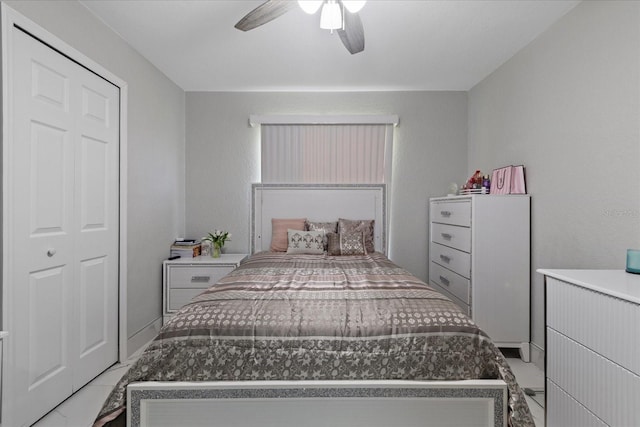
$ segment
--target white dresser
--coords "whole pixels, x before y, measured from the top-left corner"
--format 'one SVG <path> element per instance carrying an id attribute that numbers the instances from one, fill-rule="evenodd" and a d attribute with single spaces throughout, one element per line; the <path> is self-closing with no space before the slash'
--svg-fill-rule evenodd
<path id="1" fill-rule="evenodd" d="M 526 195 L 473 195 L 436 198 L 430 199 L 430 247 L 429 282 L 459 305 L 492 339 L 498 347 L 518 348 L 522 359 L 528 363 L 530 356 L 530 197 Z"/>
<path id="2" fill-rule="evenodd" d="M 620 270 L 537 270 L 545 276 L 546 326 L 546 427 L 573 427 L 610 426 L 633 427 L 640 425 L 640 277 Z"/>
<path id="3" fill-rule="evenodd" d="M 232 271 L 246 258 L 248 254 L 222 254 L 218 259 L 210 256 L 201 256 L 193 258 L 180 258 L 173 260 L 167 260 L 163 262 L 163 324 L 169 320 L 173 313 L 197 295 L 216 283 L 224 276 Z"/>

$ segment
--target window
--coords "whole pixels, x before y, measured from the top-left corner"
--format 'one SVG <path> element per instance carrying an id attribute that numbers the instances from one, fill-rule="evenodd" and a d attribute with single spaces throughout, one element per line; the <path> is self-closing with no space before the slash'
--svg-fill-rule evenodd
<path id="1" fill-rule="evenodd" d="M 393 123 L 356 123 L 363 120 L 356 117 L 354 123 L 346 122 L 355 118 L 343 117 L 340 123 L 315 123 L 317 118 L 311 123 L 270 123 L 266 121 L 261 123 L 261 175 L 263 183 L 338 183 L 342 184 L 365 183 L 390 183 L 393 130 Z"/>

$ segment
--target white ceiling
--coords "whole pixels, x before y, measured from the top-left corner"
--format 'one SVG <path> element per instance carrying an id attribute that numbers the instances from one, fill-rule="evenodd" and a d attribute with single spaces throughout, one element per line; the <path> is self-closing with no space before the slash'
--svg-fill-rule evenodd
<path id="1" fill-rule="evenodd" d="M 234 28 L 235 23 L 263 1 L 248 1 L 82 0 L 84 5 L 185 91 L 313 91 L 422 90 L 469 90 L 580 2 L 559 0 L 438 1 L 370 0 L 359 13 L 365 30 L 365 50 L 355 55 L 348 54 L 337 35 L 319 28 L 319 14 L 308 15 L 298 8 L 254 30 L 243 32 Z"/>

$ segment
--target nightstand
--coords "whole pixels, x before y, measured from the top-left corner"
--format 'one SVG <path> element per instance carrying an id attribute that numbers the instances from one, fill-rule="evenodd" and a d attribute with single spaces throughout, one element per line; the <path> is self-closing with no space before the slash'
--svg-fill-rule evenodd
<path id="1" fill-rule="evenodd" d="M 213 258 L 209 256 L 203 256 L 192 258 L 181 258 L 173 260 L 167 260 L 163 262 L 163 325 L 167 322 L 176 311 L 194 297 L 216 283 L 223 277 L 235 269 L 246 258 L 248 254 L 223 254 L 218 258 Z"/>

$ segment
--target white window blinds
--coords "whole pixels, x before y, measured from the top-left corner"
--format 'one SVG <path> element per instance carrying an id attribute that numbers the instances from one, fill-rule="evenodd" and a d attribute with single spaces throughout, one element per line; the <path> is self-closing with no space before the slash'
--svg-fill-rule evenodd
<path id="1" fill-rule="evenodd" d="M 388 183 L 390 176 L 393 126 L 385 124 L 261 124 L 262 182 L 267 183 Z"/>

